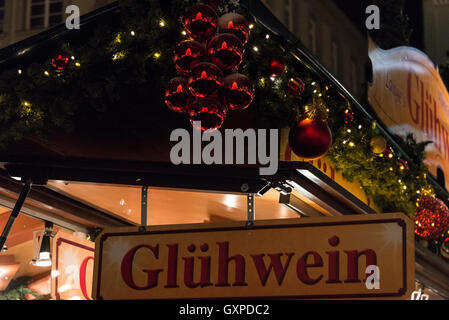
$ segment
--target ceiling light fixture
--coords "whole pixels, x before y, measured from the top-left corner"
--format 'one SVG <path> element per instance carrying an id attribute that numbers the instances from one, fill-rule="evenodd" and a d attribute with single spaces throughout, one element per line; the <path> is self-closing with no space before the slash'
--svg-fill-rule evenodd
<path id="1" fill-rule="evenodd" d="M 53 223 L 45 221 L 45 230 L 34 231 L 33 235 L 34 251 L 34 257 L 30 263 L 31 264 L 38 267 L 47 267 L 51 266 L 52 262 L 51 250 L 52 248 L 52 239 L 55 235 L 57 231 L 53 231 Z"/>

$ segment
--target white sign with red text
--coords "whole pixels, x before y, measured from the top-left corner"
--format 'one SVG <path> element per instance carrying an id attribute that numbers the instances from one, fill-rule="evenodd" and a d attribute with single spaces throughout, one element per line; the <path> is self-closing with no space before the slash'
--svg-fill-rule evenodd
<path id="1" fill-rule="evenodd" d="M 91 300 L 92 281 L 93 277 L 94 251 L 95 243 L 62 231 L 59 231 L 53 240 L 52 259 L 52 298 L 58 300 Z"/>

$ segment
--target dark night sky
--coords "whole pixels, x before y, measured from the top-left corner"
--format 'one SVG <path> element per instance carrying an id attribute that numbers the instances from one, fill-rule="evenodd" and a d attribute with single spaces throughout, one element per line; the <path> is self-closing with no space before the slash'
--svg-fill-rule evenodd
<path id="1" fill-rule="evenodd" d="M 411 45 L 420 49 L 424 50 L 423 32 L 422 21 L 422 0 L 405 0 L 406 6 L 405 8 L 406 12 L 409 17 L 410 23 L 413 29 L 413 32 L 411 40 Z M 365 20 L 367 16 L 365 13 L 365 10 L 368 5 L 372 4 L 372 1 L 366 0 L 332 0 L 339 6 L 354 23 L 358 26 L 360 30 L 364 33 L 366 32 L 365 25 Z M 382 18 L 382 12 L 381 14 L 381 20 Z"/>

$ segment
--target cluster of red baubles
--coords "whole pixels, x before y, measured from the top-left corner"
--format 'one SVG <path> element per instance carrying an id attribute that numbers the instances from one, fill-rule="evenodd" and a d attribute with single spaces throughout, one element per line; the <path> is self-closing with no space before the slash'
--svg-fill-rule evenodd
<path id="1" fill-rule="evenodd" d="M 192 125 L 197 121 L 201 121 L 201 131 L 220 129 L 229 110 L 242 110 L 248 107 L 254 98 L 255 90 L 250 80 L 244 75 L 236 72 L 237 67 L 241 64 L 244 53 L 244 46 L 249 36 L 249 24 L 243 16 L 236 13 L 228 13 L 218 18 L 215 10 L 209 6 L 200 4 L 188 9 L 182 20 L 184 27 L 192 39 L 181 42 L 175 47 L 173 60 L 179 75 L 170 80 L 165 91 L 165 102 L 171 110 L 188 114 Z"/>
<path id="2" fill-rule="evenodd" d="M 420 236 L 426 239 L 436 239 L 441 237 L 442 233 L 448 229 L 449 225 L 449 210 L 445 203 L 441 200 L 430 196 L 423 196 L 419 201 L 419 206 L 415 216 L 415 233 Z"/>

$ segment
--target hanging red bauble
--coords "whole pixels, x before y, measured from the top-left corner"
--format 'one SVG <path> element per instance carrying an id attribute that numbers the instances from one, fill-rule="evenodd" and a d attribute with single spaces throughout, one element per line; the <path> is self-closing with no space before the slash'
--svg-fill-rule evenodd
<path id="1" fill-rule="evenodd" d="M 191 75 L 189 78 L 189 87 L 192 93 L 197 97 L 206 97 L 217 92 L 218 89 L 223 86 L 223 74 L 221 70 L 215 65 L 211 63 L 204 62 L 196 65 L 192 70 Z"/>
<path id="2" fill-rule="evenodd" d="M 304 84 L 303 80 L 298 77 L 294 78 L 291 78 L 288 84 L 287 89 L 289 95 L 295 97 L 299 96 L 300 95 L 304 92 L 305 86 L 305 82 Z"/>
<path id="3" fill-rule="evenodd" d="M 200 4 L 192 7 L 187 11 L 183 18 L 183 24 L 185 28 L 188 32 L 191 37 L 196 40 L 201 42 L 208 41 L 216 34 L 218 26 L 218 17 L 215 11 L 209 6 Z"/>
<path id="4" fill-rule="evenodd" d="M 245 17 L 239 14 L 235 13 L 227 13 L 220 17 L 218 21 L 218 27 L 220 33 L 231 33 L 237 36 L 241 41 L 244 45 L 246 43 L 249 37 L 249 24 Z"/>
<path id="5" fill-rule="evenodd" d="M 306 119 L 297 123 L 294 127 L 290 129 L 289 138 L 289 145 L 293 152 L 299 157 L 311 160 L 320 158 L 326 154 L 332 144 L 332 135 L 330 129 L 325 121 L 314 119 Z"/>
<path id="6" fill-rule="evenodd" d="M 59 53 L 52 58 L 52 65 L 55 70 L 60 71 L 64 71 L 67 67 L 69 65 L 70 59 L 69 55 L 65 53 Z"/>
<path id="7" fill-rule="evenodd" d="M 234 73 L 224 78 L 225 95 L 228 108 L 232 110 L 242 110 L 248 107 L 251 103 L 254 97 L 255 89 L 249 78 L 242 74 L 238 73 Z"/>
<path id="8" fill-rule="evenodd" d="M 279 77 L 284 73 L 285 69 L 285 64 L 282 59 L 278 58 L 274 58 L 270 61 L 269 68 L 270 76 L 274 78 L 278 78 Z"/>
<path id="9" fill-rule="evenodd" d="M 426 239 L 437 239 L 442 236 L 442 233 L 446 231 L 449 226 L 449 210 L 445 203 L 439 199 L 428 196 L 423 196 L 419 201 L 419 206 L 415 215 L 415 233 L 420 236 Z"/>
<path id="10" fill-rule="evenodd" d="M 186 112 L 189 105 L 193 102 L 193 98 L 188 87 L 187 80 L 185 77 L 176 77 L 170 80 L 165 91 L 165 101 L 168 107 L 172 110 L 176 112 Z"/>
<path id="11" fill-rule="evenodd" d="M 345 125 L 349 125 L 353 120 L 354 118 L 354 114 L 352 110 L 348 109 L 345 110 L 344 121 Z"/>
<path id="12" fill-rule="evenodd" d="M 244 50 L 242 43 L 237 36 L 228 33 L 224 33 L 216 36 L 209 42 L 208 47 L 208 52 L 210 60 L 215 64 L 225 71 L 231 70 L 238 66 L 242 61 Z"/>
<path id="13" fill-rule="evenodd" d="M 218 95 L 214 95 L 204 98 L 198 98 L 189 108 L 190 121 L 192 126 L 202 131 L 212 131 L 220 128 L 222 125 L 226 116 L 227 110 L 226 106 L 221 100 Z M 199 125 L 198 120 L 202 123 Z"/>
<path id="14" fill-rule="evenodd" d="M 174 51 L 174 63 L 178 72 L 183 75 L 188 75 L 191 71 L 192 67 L 206 59 L 207 54 L 205 46 L 198 42 L 193 40 L 187 40 L 182 42 L 177 45 Z"/>

